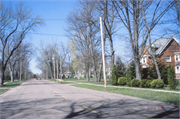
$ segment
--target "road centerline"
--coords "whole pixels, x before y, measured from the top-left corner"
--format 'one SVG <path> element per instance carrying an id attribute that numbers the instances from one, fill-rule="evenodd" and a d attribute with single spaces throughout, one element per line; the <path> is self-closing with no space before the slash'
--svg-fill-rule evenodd
<path id="1" fill-rule="evenodd" d="M 97 115 L 101 115 L 99 113 L 83 105 L 82 104 L 83 107 L 93 112 L 94 113 L 99 114 Z"/>
<path id="2" fill-rule="evenodd" d="M 66 99 L 68 98 L 64 96 L 63 96 L 62 97 Z"/>

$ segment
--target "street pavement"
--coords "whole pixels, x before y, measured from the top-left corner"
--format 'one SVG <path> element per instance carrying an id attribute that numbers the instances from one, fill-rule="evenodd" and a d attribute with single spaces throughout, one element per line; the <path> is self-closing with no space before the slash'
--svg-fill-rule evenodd
<path id="1" fill-rule="evenodd" d="M 138 98 L 130 96 L 123 95 L 104 92 L 87 89 L 81 88 L 76 87 L 65 84 L 61 84 L 50 81 L 44 80 L 33 80 L 25 82 L 21 85 L 10 90 L 5 93 L 0 95 L 0 119 L 51 119 L 74 118 L 108 118 L 112 119 L 127 118 L 131 119 L 138 118 L 136 119 L 151 118 L 179 118 L 179 105 L 177 105 L 151 100 Z"/>

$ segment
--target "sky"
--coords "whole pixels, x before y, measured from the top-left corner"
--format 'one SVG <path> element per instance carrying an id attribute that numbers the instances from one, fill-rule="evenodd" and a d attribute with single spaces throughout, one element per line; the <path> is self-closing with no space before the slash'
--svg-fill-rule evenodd
<path id="1" fill-rule="evenodd" d="M 66 19 L 69 13 L 73 10 L 75 6 L 76 0 L 30 0 L 32 1 L 24 0 L 19 1 L 17 0 L 2 0 L 1 2 L 7 6 L 14 6 L 21 1 L 30 8 L 31 8 L 34 15 L 38 15 L 44 20 L 45 24 L 45 25 L 42 26 L 37 28 L 35 31 L 31 31 L 28 36 L 25 40 L 29 41 L 31 42 L 33 47 L 33 51 L 38 51 L 37 50 L 37 47 L 41 47 L 39 42 L 43 42 L 43 44 L 47 44 L 52 42 L 52 40 L 59 42 L 65 43 L 65 45 L 68 41 L 68 38 L 64 35 L 66 35 L 65 29 L 67 25 L 66 23 Z M 42 72 L 36 67 L 37 65 L 36 56 L 39 54 L 36 52 L 35 55 L 34 54 L 30 63 L 30 67 L 31 71 L 35 74 L 39 74 Z M 123 48 L 118 45 L 123 43 L 121 42 L 115 44 L 115 51 L 118 51 L 120 55 Z"/>
<path id="2" fill-rule="evenodd" d="M 33 47 L 33 51 L 38 51 L 37 50 L 37 47 L 41 47 L 40 45 L 41 41 L 43 44 L 47 44 L 52 42 L 52 40 L 66 44 L 68 41 L 68 37 L 67 39 L 65 29 L 67 26 L 66 19 L 69 13 L 74 10 L 75 4 L 77 0 L 30 0 L 32 1 L 24 0 L 20 0 L 26 5 L 30 8 L 31 8 L 34 15 L 39 15 L 44 21 L 45 25 L 42 26 L 38 28 L 34 31 L 31 31 L 28 36 L 25 40 L 29 41 L 32 43 Z M 122 39 L 120 37 L 116 37 L 114 40 L 114 45 L 115 55 L 119 55 L 124 56 L 127 54 L 129 54 L 125 51 L 127 50 L 131 47 L 124 41 L 118 39 Z M 30 63 L 30 67 L 31 71 L 35 74 L 40 74 L 41 72 L 37 67 L 36 68 L 37 64 L 36 58 L 38 54 L 37 52 L 34 54 Z M 13 6 L 20 2 L 21 1 L 13 0 L 1 0 L 1 4 L 2 3 L 8 6 Z M 119 30 L 117 34 L 124 32 L 122 31 L 124 30 Z"/>

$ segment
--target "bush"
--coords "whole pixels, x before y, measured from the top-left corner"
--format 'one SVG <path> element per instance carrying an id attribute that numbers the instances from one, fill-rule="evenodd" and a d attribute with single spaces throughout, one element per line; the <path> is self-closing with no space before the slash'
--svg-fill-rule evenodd
<path id="1" fill-rule="evenodd" d="M 139 79 L 133 79 L 131 82 L 131 86 L 134 87 L 139 87 L 140 81 Z"/>
<path id="2" fill-rule="evenodd" d="M 156 88 L 163 88 L 164 86 L 164 84 L 163 80 L 156 79 L 154 80 L 150 83 L 151 87 Z"/>
<path id="3" fill-rule="evenodd" d="M 115 72 L 116 74 L 115 67 L 114 65 L 113 68 L 111 72 L 110 82 L 109 80 L 110 84 L 115 85 L 116 85 L 116 76 Z"/>
<path id="4" fill-rule="evenodd" d="M 126 78 L 124 77 L 119 77 L 118 80 L 118 84 L 121 85 L 126 85 Z"/>
<path id="5" fill-rule="evenodd" d="M 131 86 L 131 82 L 132 78 L 131 71 L 130 69 L 127 69 L 126 76 L 126 85 Z"/>
<path id="6" fill-rule="evenodd" d="M 63 73 L 62 79 L 65 79 L 65 75 Z"/>
<path id="7" fill-rule="evenodd" d="M 172 89 L 176 89 L 177 83 L 176 78 L 175 80 L 175 75 L 174 68 L 170 65 L 169 64 L 168 71 L 168 83 L 169 85 L 168 86 Z"/>
<path id="8" fill-rule="evenodd" d="M 140 86 L 144 87 L 148 87 L 146 88 L 150 87 L 151 80 L 147 79 L 144 79 L 140 81 Z"/>

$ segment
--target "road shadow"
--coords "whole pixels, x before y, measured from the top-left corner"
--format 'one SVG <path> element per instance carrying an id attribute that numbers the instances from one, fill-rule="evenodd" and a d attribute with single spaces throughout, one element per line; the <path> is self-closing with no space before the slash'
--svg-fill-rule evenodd
<path id="1" fill-rule="evenodd" d="M 125 98 L 123 99 L 114 99 L 100 100 L 85 98 L 82 100 L 72 100 L 64 99 L 61 95 L 57 95 L 57 96 L 53 98 L 49 98 L 30 100 L 26 99 L 11 101 L 5 101 L 0 105 L 1 109 L 1 114 L 0 118 L 2 119 L 21 118 L 38 118 L 42 119 L 47 118 L 53 119 L 52 118 L 86 118 L 141 118 L 179 118 L 179 106 L 162 102 L 154 101 L 156 102 L 150 103 L 152 101 L 148 100 L 147 101 L 143 100 L 133 100 Z"/>

